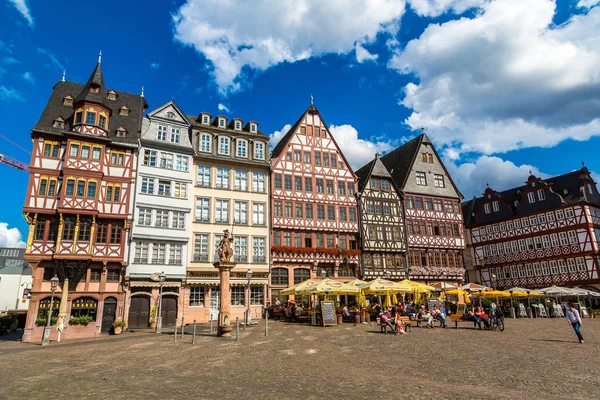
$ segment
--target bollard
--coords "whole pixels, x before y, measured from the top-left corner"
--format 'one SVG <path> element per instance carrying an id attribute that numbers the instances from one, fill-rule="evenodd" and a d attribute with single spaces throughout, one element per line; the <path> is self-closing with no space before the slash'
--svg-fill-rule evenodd
<path id="1" fill-rule="evenodd" d="M 193 331 L 192 344 L 195 344 L 196 342 L 196 320 L 194 320 L 193 323 Z"/>
<path id="2" fill-rule="evenodd" d="M 183 340 L 185 327 L 184 322 L 184 318 L 182 317 L 181 333 L 181 337 Z"/>
<path id="3" fill-rule="evenodd" d="M 236 341 L 239 341 L 239 317 L 236 317 Z"/>
<path id="4" fill-rule="evenodd" d="M 244 311 L 244 323 L 243 328 L 244 332 L 246 330 L 247 320 L 247 311 Z"/>
<path id="5" fill-rule="evenodd" d="M 265 315 L 265 336 L 268 336 L 268 324 L 269 316 L 268 311 Z"/>
<path id="6" fill-rule="evenodd" d="M 210 332 L 212 335 L 213 331 L 213 320 L 211 315 L 210 324 Z"/>
<path id="7" fill-rule="evenodd" d="M 177 325 L 175 325 L 174 342 L 176 342 L 177 336 L 177 329 L 178 329 Z"/>

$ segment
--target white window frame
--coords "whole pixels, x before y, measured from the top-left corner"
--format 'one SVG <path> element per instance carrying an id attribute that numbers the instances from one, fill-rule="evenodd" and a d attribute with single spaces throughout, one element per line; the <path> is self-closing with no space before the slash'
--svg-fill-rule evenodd
<path id="1" fill-rule="evenodd" d="M 208 134 L 204 133 L 200 135 L 200 146 L 199 151 L 207 153 L 211 153 L 212 137 Z"/>
<path id="2" fill-rule="evenodd" d="M 434 174 L 434 186 L 440 188 L 445 188 L 445 182 L 444 175 L 440 174 Z"/>
<path id="3" fill-rule="evenodd" d="M 210 223 L 210 198 L 205 198 L 197 197 L 195 203 L 195 207 L 196 213 L 195 218 L 195 222 Z"/>
<path id="4" fill-rule="evenodd" d="M 171 127 L 171 131 L 170 138 L 171 143 L 174 143 L 179 144 L 180 142 L 180 130 L 179 128 Z"/>
<path id="5" fill-rule="evenodd" d="M 174 185 L 173 197 L 182 199 L 186 199 L 187 197 L 187 183 L 183 182 L 175 182 Z"/>
<path id="6" fill-rule="evenodd" d="M 573 231 L 568 231 L 567 233 L 569 241 L 569 244 L 573 245 L 577 245 L 578 243 L 578 236 L 576 231 L 572 230 Z"/>
<path id="7" fill-rule="evenodd" d="M 147 194 L 154 194 L 155 180 L 154 178 L 144 177 L 142 177 L 142 182 L 140 186 L 140 193 Z"/>
<path id="8" fill-rule="evenodd" d="M 221 155 L 230 155 L 230 138 L 228 137 L 220 136 L 219 139 L 219 143 L 218 154 Z"/>
<path id="9" fill-rule="evenodd" d="M 545 194 L 543 189 L 539 189 L 538 191 L 537 189 L 537 197 L 539 201 L 541 201 L 545 200 Z"/>
<path id="10" fill-rule="evenodd" d="M 419 171 L 415 171 L 416 184 L 420 186 L 427 186 L 427 182 L 426 173 L 424 172 Z"/>
<path id="11" fill-rule="evenodd" d="M 531 203 L 529 204 L 535 203 L 535 193 L 533 192 L 529 192 L 527 193 L 528 203 Z"/>
<path id="12" fill-rule="evenodd" d="M 172 212 L 171 228 L 176 229 L 185 229 L 186 212 Z"/>
<path id="13" fill-rule="evenodd" d="M 490 212 L 490 207 L 489 203 L 485 203 L 487 204 L 484 204 L 484 210 L 485 214 L 489 214 Z"/>
<path id="14" fill-rule="evenodd" d="M 247 225 L 248 223 L 248 202 L 242 201 L 235 201 L 234 204 L 234 224 Z"/>
<path id="15" fill-rule="evenodd" d="M 183 172 L 188 172 L 189 168 L 189 157 L 182 155 L 178 155 L 176 156 L 175 165 L 175 170 Z"/>
<path id="16" fill-rule="evenodd" d="M 577 270 L 580 272 L 587 272 L 587 266 L 585 261 L 583 257 L 578 257 L 576 258 Z"/>
<path id="17" fill-rule="evenodd" d="M 168 228 L 169 226 L 169 212 L 165 210 L 155 210 L 155 221 L 154 225 L 155 227 L 164 228 Z"/>
<path id="18" fill-rule="evenodd" d="M 229 224 L 229 200 L 219 199 L 215 201 L 215 223 L 225 224 Z"/>
<path id="19" fill-rule="evenodd" d="M 265 193 L 266 191 L 266 174 L 261 172 L 253 172 L 252 175 L 252 191 L 258 193 Z"/>
<path id="20" fill-rule="evenodd" d="M 248 158 L 248 143 L 246 140 L 238 139 L 235 141 L 237 142 L 236 151 L 236 156 L 239 157 L 244 158 Z"/>
<path id="21" fill-rule="evenodd" d="M 167 136 L 168 128 L 166 125 L 158 125 L 157 134 L 157 140 L 164 141 L 168 140 L 167 139 Z"/>
<path id="22" fill-rule="evenodd" d="M 230 187 L 230 169 L 228 168 L 217 168 L 216 171 L 216 177 L 215 188 L 228 190 Z"/>
<path id="23" fill-rule="evenodd" d="M 254 145 L 254 157 L 255 159 L 264 160 L 265 155 L 264 150 L 265 148 L 265 144 L 261 142 L 256 142 Z"/>
<path id="24" fill-rule="evenodd" d="M 497 201 L 493 201 L 492 203 L 492 207 L 494 212 L 498 212 L 499 210 L 499 202 Z"/>
<path id="25" fill-rule="evenodd" d="M 241 191 L 248 191 L 248 171 L 244 170 L 235 170 L 234 177 L 234 190 Z"/>
<path id="26" fill-rule="evenodd" d="M 211 187 L 211 175 L 212 169 L 210 166 L 198 165 L 197 168 L 197 177 L 196 186 L 203 187 Z"/>
<path id="27" fill-rule="evenodd" d="M 265 214 L 266 207 L 265 203 L 253 203 L 252 206 L 252 224 L 256 226 L 266 226 L 266 212 Z"/>
<path id="28" fill-rule="evenodd" d="M 137 224 L 140 226 L 151 226 L 152 224 L 152 212 L 153 210 L 149 208 L 138 208 L 138 217 Z"/>
<path id="29" fill-rule="evenodd" d="M 194 236 L 193 261 L 200 261 L 201 258 L 205 258 L 206 262 L 210 259 L 208 258 L 209 252 L 209 234 L 195 234 Z M 204 255 L 206 257 L 200 257 Z"/>

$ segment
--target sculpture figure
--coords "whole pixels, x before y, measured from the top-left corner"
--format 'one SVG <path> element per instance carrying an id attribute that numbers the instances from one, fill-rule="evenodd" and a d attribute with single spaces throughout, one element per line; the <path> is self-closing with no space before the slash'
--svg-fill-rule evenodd
<path id="1" fill-rule="evenodd" d="M 229 231 L 224 229 L 224 238 L 220 241 L 219 246 L 218 253 L 220 261 L 225 262 L 230 262 L 231 258 L 233 255 L 233 249 L 231 245 L 231 241 L 233 240 L 233 236 L 229 237 Z"/>

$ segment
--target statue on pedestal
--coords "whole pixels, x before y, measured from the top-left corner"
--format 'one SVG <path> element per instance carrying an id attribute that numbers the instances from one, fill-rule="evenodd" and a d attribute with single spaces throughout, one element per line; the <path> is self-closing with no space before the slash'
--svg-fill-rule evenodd
<path id="1" fill-rule="evenodd" d="M 231 261 L 233 254 L 233 250 L 231 242 L 234 236 L 230 236 L 228 230 L 224 230 L 224 235 L 219 244 L 218 251 L 219 261 L 214 263 L 214 266 L 219 269 L 220 283 L 219 322 L 217 335 L 227 337 L 231 336 L 232 327 L 230 320 L 231 291 L 230 286 L 230 273 L 236 264 Z"/>

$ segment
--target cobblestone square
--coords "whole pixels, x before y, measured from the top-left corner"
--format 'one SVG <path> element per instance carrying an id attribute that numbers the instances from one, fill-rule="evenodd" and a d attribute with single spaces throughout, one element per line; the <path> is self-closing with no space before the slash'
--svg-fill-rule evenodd
<path id="1" fill-rule="evenodd" d="M 201 327 L 195 346 L 189 333 L 174 343 L 172 334 L 157 335 L 144 332 L 129 333 L 91 341 L 76 341 L 48 347 L 16 342 L 0 342 L 0 398 L 115 399 L 249 398 L 266 399 L 403 398 L 485 398 L 592 399 L 600 396 L 597 360 L 600 353 L 600 320 L 584 320 L 585 345 L 577 343 L 574 332 L 563 319 L 533 320 L 508 320 L 505 332 L 479 331 L 464 323 L 458 328 L 414 329 L 407 335 L 381 334 L 376 326 L 347 324 L 326 328 L 269 321 L 269 337 L 264 337 L 264 324 L 241 331 L 240 341 L 212 337 Z"/>

